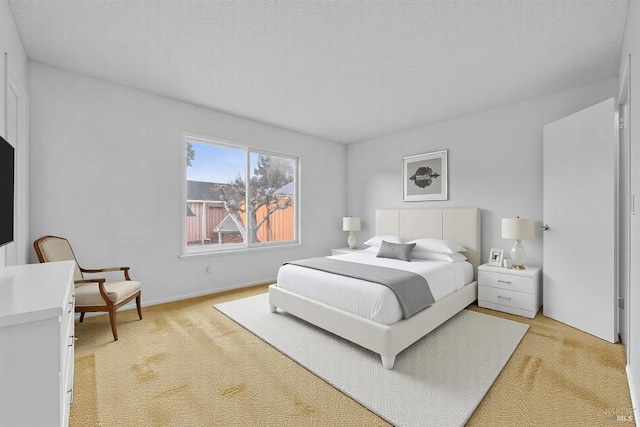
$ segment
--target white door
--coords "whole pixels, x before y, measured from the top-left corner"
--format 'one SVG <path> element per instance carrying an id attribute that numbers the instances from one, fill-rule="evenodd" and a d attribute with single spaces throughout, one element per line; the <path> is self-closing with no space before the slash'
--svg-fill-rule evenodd
<path id="1" fill-rule="evenodd" d="M 617 342 L 616 319 L 616 285 L 615 281 L 616 263 L 616 217 L 616 177 L 617 131 L 614 99 L 612 98 L 579 112 L 544 126 L 543 159 L 543 221 L 549 228 L 543 235 L 543 314 L 549 317 L 611 342 Z"/>

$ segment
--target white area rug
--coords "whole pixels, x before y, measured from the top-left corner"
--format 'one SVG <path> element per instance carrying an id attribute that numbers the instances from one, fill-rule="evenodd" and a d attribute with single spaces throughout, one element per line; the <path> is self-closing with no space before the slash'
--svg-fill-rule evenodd
<path id="1" fill-rule="evenodd" d="M 384 369 L 377 354 L 302 321 L 280 310 L 276 313 L 269 313 L 268 294 L 255 296 L 216 305 L 217 309 L 332 385 L 391 423 L 398 426 L 460 426 L 464 425 L 497 377 L 528 329 L 528 325 L 475 312 L 464 310 L 398 355 L 393 370 Z"/>

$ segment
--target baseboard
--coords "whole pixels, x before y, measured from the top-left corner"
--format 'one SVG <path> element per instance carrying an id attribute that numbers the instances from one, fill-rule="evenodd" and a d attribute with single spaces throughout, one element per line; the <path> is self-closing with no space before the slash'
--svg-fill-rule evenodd
<path id="1" fill-rule="evenodd" d="M 269 279 L 230 286 L 218 289 L 205 291 L 196 293 L 186 294 L 168 298 L 149 301 L 142 299 L 141 304 L 142 307 L 146 307 L 184 300 L 186 299 L 195 298 L 208 295 L 212 295 L 224 292 L 260 285 L 270 283 L 275 283 L 277 279 Z M 118 311 L 133 309 L 136 309 L 135 300 L 134 300 L 121 307 Z M 106 314 L 103 312 L 97 312 L 93 313 L 86 313 L 85 318 L 93 316 Z M 79 317 L 79 313 L 76 313 L 76 317 Z"/>
<path id="2" fill-rule="evenodd" d="M 634 421 L 637 423 L 640 418 L 640 399 L 637 394 L 639 390 L 636 389 L 633 376 L 632 375 L 629 364 L 627 364 L 626 369 L 627 376 L 629 384 L 629 387 L 634 415 Z"/>
<path id="3" fill-rule="evenodd" d="M 222 288 L 200 292 L 198 293 L 186 294 L 179 296 L 163 299 L 151 301 L 145 303 L 143 302 L 142 306 L 150 306 L 168 303 L 193 298 L 209 295 L 212 295 L 228 291 L 264 284 L 271 283 L 275 283 L 277 279 L 273 278 L 274 279 L 267 279 L 255 282 L 251 282 L 237 285 L 234 285 Z M 125 307 L 131 306 L 135 308 L 135 303 L 129 303 Z"/>

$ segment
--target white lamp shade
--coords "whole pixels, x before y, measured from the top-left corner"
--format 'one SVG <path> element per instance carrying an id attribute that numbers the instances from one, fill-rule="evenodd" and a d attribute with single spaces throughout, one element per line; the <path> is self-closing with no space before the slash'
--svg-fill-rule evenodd
<path id="1" fill-rule="evenodd" d="M 359 217 L 343 217 L 343 231 L 359 231 L 361 228 L 361 222 Z"/>
<path id="2" fill-rule="evenodd" d="M 523 240 L 533 240 L 535 236 L 535 232 L 534 227 L 535 223 L 533 219 L 519 218 L 502 218 L 502 238 L 506 239 Z"/>

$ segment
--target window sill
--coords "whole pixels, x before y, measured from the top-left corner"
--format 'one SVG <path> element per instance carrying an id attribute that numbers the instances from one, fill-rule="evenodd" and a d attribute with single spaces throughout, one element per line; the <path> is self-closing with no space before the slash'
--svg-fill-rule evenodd
<path id="1" fill-rule="evenodd" d="M 244 254 L 251 253 L 283 249 L 288 249 L 300 246 L 301 242 L 288 242 L 281 244 L 274 244 L 266 246 L 250 247 L 245 247 L 233 249 L 232 248 L 207 251 L 203 251 L 183 253 L 178 256 L 178 258 L 183 259 L 217 256 L 222 255 Z"/>

